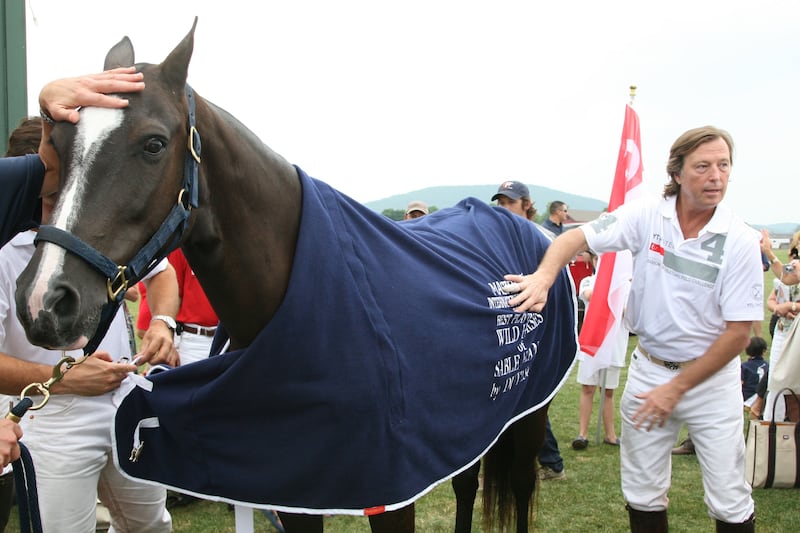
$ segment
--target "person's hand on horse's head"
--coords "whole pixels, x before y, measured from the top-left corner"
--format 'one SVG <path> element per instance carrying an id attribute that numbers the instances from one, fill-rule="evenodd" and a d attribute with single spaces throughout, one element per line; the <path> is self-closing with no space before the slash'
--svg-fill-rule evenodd
<path id="1" fill-rule="evenodd" d="M 66 121 L 77 123 L 79 119 L 78 110 L 82 107 L 92 106 L 114 108 L 120 108 L 128 106 L 128 100 L 114 96 L 110 96 L 111 93 L 128 93 L 141 91 L 145 86 L 142 73 L 136 72 L 135 67 L 122 67 L 95 74 L 57 80 L 47 83 L 40 93 L 39 101 L 45 120 Z"/>
<path id="2" fill-rule="evenodd" d="M 114 96 L 110 96 L 106 93 L 124 93 L 137 92 L 144 89 L 143 75 L 132 67 L 124 67 L 89 75 L 52 81 L 45 86 L 40 93 L 39 101 L 44 119 L 42 135 L 39 148 L 39 155 L 45 167 L 45 176 L 42 187 L 42 197 L 57 191 L 59 179 L 59 160 L 50 139 L 53 121 L 68 121 L 76 124 L 79 119 L 79 108 L 87 106 L 95 106 L 113 108 L 120 108 L 128 106 L 128 100 Z"/>

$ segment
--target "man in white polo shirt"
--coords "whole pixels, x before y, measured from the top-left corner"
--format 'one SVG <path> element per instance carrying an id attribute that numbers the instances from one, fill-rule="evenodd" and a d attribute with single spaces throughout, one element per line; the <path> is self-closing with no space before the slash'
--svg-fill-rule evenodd
<path id="1" fill-rule="evenodd" d="M 638 335 L 639 344 L 633 353 L 620 409 L 622 416 L 621 462 L 622 489 L 630 516 L 631 531 L 667 531 L 667 512 L 672 446 L 684 422 L 692 435 L 704 479 L 705 499 L 711 516 L 717 520 L 717 531 L 754 531 L 754 506 L 745 471 L 739 354 L 747 346 L 752 322 L 763 319 L 763 276 L 758 235 L 722 203 L 731 171 L 733 143 L 729 133 L 709 126 L 686 131 L 672 146 L 667 167 L 669 178 L 662 198 L 630 202 L 575 231 L 566 232 L 553 242 L 536 272 L 528 276 L 509 275 L 505 278 L 516 283 L 519 293 L 508 303 L 518 311 L 540 311 L 547 302 L 547 293 L 558 272 L 585 246 L 598 253 L 630 249 L 634 256 L 633 280 L 625 315 L 629 329 Z"/>
<path id="2" fill-rule="evenodd" d="M 166 511 L 166 489 L 124 477 L 113 463 L 111 426 L 117 407 L 113 401 L 114 393 L 131 372 L 137 372 L 137 366 L 130 362 L 133 356 L 123 312 L 119 310 L 97 350 L 84 361 L 79 350 L 67 351 L 49 350 L 30 344 L 17 317 L 15 300 L 16 280 L 34 253 L 34 231 L 30 230 L 17 235 L 0 250 L 0 399 L 6 404 L 30 383 L 42 383 L 52 375 L 54 366 L 65 355 L 81 361 L 64 372 L 63 379 L 50 387 L 51 397 L 41 410 L 28 412 L 20 422 L 36 471 L 36 484 L 43 530 L 47 532 L 78 533 L 95 530 L 97 497 L 110 511 L 113 530 L 120 532 L 136 532 L 169 533 L 172 529 L 171 515 Z M 174 316 L 178 308 L 178 293 L 174 270 L 164 259 L 147 277 L 156 311 Z M 151 329 L 142 344 L 141 354 L 149 357 L 160 352 L 163 357 L 177 359 L 172 334 L 164 324 Z M 55 201 L 49 196 L 42 199 L 42 219 L 47 221 Z"/>

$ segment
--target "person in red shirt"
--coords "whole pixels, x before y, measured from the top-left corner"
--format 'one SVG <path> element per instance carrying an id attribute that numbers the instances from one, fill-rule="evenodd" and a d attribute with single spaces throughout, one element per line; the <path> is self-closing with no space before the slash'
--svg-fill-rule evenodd
<path id="1" fill-rule="evenodd" d="M 169 255 L 168 259 L 175 269 L 178 281 L 181 303 L 177 318 L 176 345 L 183 365 L 209 357 L 211 345 L 219 320 L 207 298 L 198 280 L 187 261 L 181 249 L 179 247 Z"/>
<path id="2" fill-rule="evenodd" d="M 170 253 L 168 260 L 175 270 L 179 287 L 180 307 L 176 317 L 175 344 L 180 357 L 180 364 L 188 364 L 208 357 L 211 345 L 219 320 L 207 298 L 198 280 L 187 261 L 181 249 L 179 248 Z M 148 328 L 152 318 L 147 303 L 146 289 L 140 283 L 138 287 L 141 297 L 137 322 L 137 335 L 141 338 Z"/>

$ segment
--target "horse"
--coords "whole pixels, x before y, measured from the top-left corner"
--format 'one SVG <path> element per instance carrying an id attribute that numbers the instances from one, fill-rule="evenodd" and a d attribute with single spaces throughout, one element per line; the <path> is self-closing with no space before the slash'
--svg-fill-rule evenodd
<path id="1" fill-rule="evenodd" d="M 230 352 L 153 376 L 154 393 L 179 386 L 180 376 L 192 382 L 174 398 L 199 397 L 211 381 L 219 382 L 253 361 L 254 347 L 267 333 L 299 343 L 308 335 L 291 333 L 300 321 L 310 320 L 309 330 L 354 312 L 374 332 L 364 349 L 352 338 L 341 344 L 335 331 L 325 339 L 336 359 L 320 356 L 298 364 L 295 358 L 308 353 L 294 344 L 256 357 L 275 365 L 253 384 L 234 386 L 220 412 L 204 415 L 217 423 L 198 422 L 180 439 L 167 446 L 153 443 L 169 436 L 139 422 L 132 433 L 149 432 L 127 456 L 125 425 L 118 419 L 116 461 L 129 475 L 147 477 L 138 471 L 151 449 L 186 445 L 171 464 L 152 452 L 153 470 L 179 476 L 189 472 L 190 481 L 156 480 L 166 486 L 218 500 L 249 503 L 277 509 L 287 532 L 322 532 L 322 513 L 367 514 L 373 532 L 414 532 L 414 501 L 442 481 L 451 478 L 457 501 L 456 532 L 470 531 L 482 456 L 484 467 L 484 520 L 487 532 L 495 521 L 505 531 L 516 513 L 516 531 L 528 531 L 537 479 L 536 457 L 542 444 L 548 404 L 570 370 L 575 355 L 575 298 L 549 303 L 545 314 L 500 312 L 508 299 L 501 281 L 479 284 L 483 302 L 457 318 L 468 324 L 492 321 L 491 346 L 511 350 L 511 355 L 491 359 L 491 392 L 464 404 L 465 414 L 479 421 L 489 437 L 472 437 L 475 427 L 461 434 L 455 426 L 440 431 L 457 444 L 453 461 L 429 435 L 417 438 L 425 453 L 405 461 L 405 441 L 386 463 L 397 468 L 377 481 L 367 481 L 370 467 L 340 459 L 340 450 L 356 444 L 358 432 L 369 433 L 365 455 L 414 429 L 407 423 L 419 410 L 446 411 L 434 393 L 421 399 L 396 396 L 396 391 L 411 386 L 404 361 L 373 357 L 360 363 L 349 359 L 376 346 L 381 353 L 406 340 L 395 332 L 374 333 L 384 327 L 374 315 L 347 306 L 343 275 L 329 281 L 327 257 L 341 254 L 329 241 L 345 232 L 307 240 L 304 236 L 316 219 L 322 226 L 333 224 L 341 213 L 351 213 L 343 227 L 362 226 L 385 254 L 399 248 L 427 251 L 425 263 L 460 261 L 437 249 L 441 242 L 453 242 L 470 258 L 436 283 L 444 288 L 435 292 L 420 276 L 402 280 L 414 287 L 392 285 L 409 267 L 395 269 L 377 259 L 362 257 L 364 246 L 351 246 L 364 262 L 349 262 L 350 290 L 380 283 L 374 293 L 408 295 L 428 292 L 443 324 L 449 325 L 452 296 L 474 271 L 492 266 L 498 279 L 512 269 L 532 271 L 548 243 L 529 222 L 475 200 L 405 223 L 392 222 L 317 182 L 269 148 L 232 115 L 196 94 L 186 81 L 197 19 L 191 30 L 161 64 L 135 64 L 144 75 L 146 90 L 129 95 L 126 110 L 84 108 L 78 124 L 57 123 L 50 137 L 60 161 L 61 191 L 50 225 L 41 227 L 36 252 L 17 283 L 18 314 L 32 343 L 50 347 L 80 347 L 92 343 L 110 307 L 118 306 L 119 294 L 177 245 L 181 246 L 230 338 Z M 230 451 L 214 449 L 231 472 L 195 485 L 194 448 L 203 446 L 210 432 L 249 432 L 252 426 L 241 422 L 218 429 L 255 394 L 275 394 L 252 408 L 268 427 L 280 417 L 288 443 L 279 451 L 289 460 L 298 445 L 319 445 L 308 455 L 330 453 L 332 477 L 376 494 L 376 501 L 328 499 L 338 487 L 323 485 L 321 468 L 295 471 L 283 478 L 275 470 L 253 476 L 254 464 Z M 305 399 L 317 385 L 290 384 L 297 405 L 270 391 L 300 367 L 314 379 L 321 373 L 363 368 L 363 383 L 347 385 L 386 404 L 392 420 L 384 425 L 366 405 L 347 399 L 372 422 L 348 427 L 349 419 L 322 401 Z M 318 319 L 286 311 L 292 293 L 301 285 L 313 285 L 307 316 L 328 297 L 337 301 L 337 309 Z M 237 483 L 252 484 L 254 492 L 275 476 L 283 490 L 308 494 L 287 502 L 255 501 Z M 104 68 L 135 65 L 133 47 L 127 36 L 108 52 Z M 482 228 L 493 220 L 513 237 L 486 229 L 481 247 L 460 234 L 459 226 L 466 217 Z M 410 324 L 426 347 L 440 337 L 457 347 L 463 333 Z M 294 436 L 332 419 L 343 428 L 326 441 Z M 467 372 L 466 348 L 461 348 L 431 379 L 454 368 Z M 308 206 L 315 197 L 336 199 L 342 210 L 333 215 Z M 184 421 L 196 408 L 184 405 L 179 411 L 146 418 L 167 427 L 171 416 Z M 305 254 L 327 247 L 304 280 L 294 271 L 306 265 Z M 476 404 L 498 408 L 506 397 L 513 404 L 502 421 L 496 413 L 478 414 Z M 306 411 L 323 412 L 313 423 L 295 422 Z M 438 470 L 431 481 L 413 479 L 412 472 Z M 437 364 L 421 349 L 412 356 L 433 367 Z M 556 286 L 572 293 L 566 272 L 562 273 Z M 435 388 L 448 388 L 454 380 L 445 374 Z M 514 238 L 519 239 L 488 250 L 489 242 Z M 494 257 L 501 253 L 513 254 L 518 265 Z M 372 369 L 376 361 L 391 368 L 384 374 Z M 547 348 L 559 356 L 536 357 Z M 157 408 L 170 408 L 171 401 L 161 399 Z M 392 491 L 408 479 L 409 489 Z M 398 312 L 397 321 L 405 321 L 408 313 Z M 386 278 L 372 272 L 386 268 Z M 546 391 L 528 385 L 536 380 Z M 391 234 L 391 242 L 374 235 Z M 121 413 L 136 400 L 120 405 Z M 414 233 L 425 234 L 429 244 Z"/>

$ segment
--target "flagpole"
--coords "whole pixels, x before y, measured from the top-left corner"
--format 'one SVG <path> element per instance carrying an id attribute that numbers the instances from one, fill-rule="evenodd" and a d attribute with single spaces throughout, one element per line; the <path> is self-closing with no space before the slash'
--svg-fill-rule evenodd
<path id="1" fill-rule="evenodd" d="M 601 427 L 603 423 L 603 411 L 605 403 L 605 396 L 606 386 L 605 386 L 607 374 L 607 367 L 605 367 L 600 371 L 599 380 L 599 389 L 600 393 L 598 417 L 597 421 L 595 439 L 595 444 L 599 446 L 600 438 Z M 629 104 L 632 108 L 633 106 L 636 94 L 637 86 L 635 85 L 629 85 Z"/>

